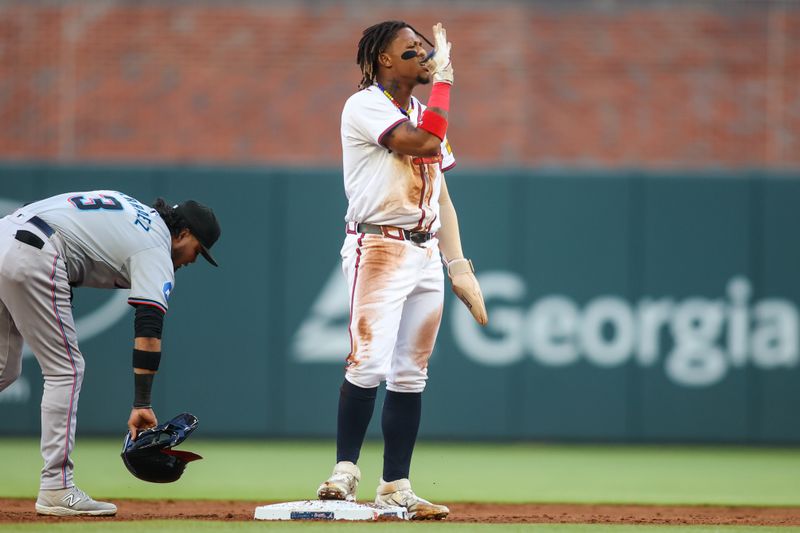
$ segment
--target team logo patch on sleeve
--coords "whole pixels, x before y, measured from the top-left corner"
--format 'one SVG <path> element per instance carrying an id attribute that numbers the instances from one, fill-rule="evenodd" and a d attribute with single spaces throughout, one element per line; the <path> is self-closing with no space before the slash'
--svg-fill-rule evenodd
<path id="1" fill-rule="evenodd" d="M 169 282 L 165 282 L 162 288 L 163 293 L 166 301 L 167 300 L 168 301 L 170 297 L 173 287 L 173 286 L 172 282 L 167 281 Z"/>

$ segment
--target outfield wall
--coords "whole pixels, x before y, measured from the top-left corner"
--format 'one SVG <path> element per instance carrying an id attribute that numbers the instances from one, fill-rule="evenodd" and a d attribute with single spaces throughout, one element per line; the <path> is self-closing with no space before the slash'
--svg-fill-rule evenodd
<path id="1" fill-rule="evenodd" d="M 459 213 L 465 252 L 474 260 L 487 302 L 491 325 L 480 330 L 448 289 L 442 326 L 431 364 L 421 435 L 426 438 L 799 443 L 800 367 L 800 249 L 795 234 L 800 222 L 800 175 L 752 173 L 685 174 L 594 173 L 455 169 L 447 179 Z M 202 262 L 179 272 L 165 328 L 164 357 L 155 387 L 155 409 L 162 419 L 187 409 L 198 416 L 205 436 L 333 436 L 335 429 L 336 405 L 347 349 L 347 294 L 339 266 L 345 204 L 339 171 L 262 168 L 70 167 L 0 165 L 0 213 L 49 194 L 94 188 L 116 188 L 147 202 L 160 195 L 174 202 L 191 197 L 215 207 L 224 231 L 215 249 L 219 270 Z M 133 313 L 125 303 L 125 291 L 76 290 L 75 311 L 87 367 L 79 414 L 80 434 L 123 433 L 131 399 L 130 355 Z M 39 427 L 40 370 L 29 353 L 19 382 L 0 395 L 0 434 L 36 434 Z M 373 420 L 370 434 L 378 436 L 379 425 Z"/>

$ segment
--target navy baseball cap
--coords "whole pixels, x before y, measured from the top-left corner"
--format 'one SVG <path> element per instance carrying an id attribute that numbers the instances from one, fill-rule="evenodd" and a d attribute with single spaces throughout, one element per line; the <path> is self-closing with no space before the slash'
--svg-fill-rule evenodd
<path id="1" fill-rule="evenodd" d="M 201 253 L 208 262 L 215 266 L 219 265 L 211 255 L 209 250 L 218 239 L 221 233 L 221 229 L 214 213 L 210 208 L 193 200 L 188 200 L 176 206 L 175 210 L 186 222 L 188 228 L 197 239 L 201 245 Z"/>

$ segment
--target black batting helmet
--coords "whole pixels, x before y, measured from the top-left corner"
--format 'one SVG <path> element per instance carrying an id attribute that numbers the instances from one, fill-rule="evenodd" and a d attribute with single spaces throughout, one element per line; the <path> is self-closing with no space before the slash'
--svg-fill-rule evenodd
<path id="1" fill-rule="evenodd" d="M 180 478 L 187 464 L 202 457 L 192 452 L 173 450 L 172 447 L 184 441 L 196 428 L 198 424 L 197 418 L 189 413 L 183 413 L 165 423 L 138 433 L 136 440 L 132 440 L 130 432 L 126 435 L 121 456 L 126 467 L 134 476 L 145 481 L 160 483 L 166 483 L 175 481 Z"/>

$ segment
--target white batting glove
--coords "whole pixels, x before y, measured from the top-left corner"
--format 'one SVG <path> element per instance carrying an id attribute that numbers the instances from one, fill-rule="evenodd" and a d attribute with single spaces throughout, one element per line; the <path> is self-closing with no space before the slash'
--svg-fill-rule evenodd
<path id="1" fill-rule="evenodd" d="M 467 307 L 475 319 L 480 325 L 485 326 L 488 322 L 488 317 L 484 301 L 480 287 L 474 273 L 474 268 L 470 260 L 461 258 L 452 261 L 447 264 L 448 276 L 450 277 L 452 289 L 456 295 Z"/>
<path id="2" fill-rule="evenodd" d="M 433 26 L 434 44 L 434 50 L 433 54 L 426 62 L 429 70 L 432 74 L 434 82 L 444 82 L 453 85 L 453 70 L 450 58 L 451 43 L 447 42 L 446 31 L 440 22 Z"/>

